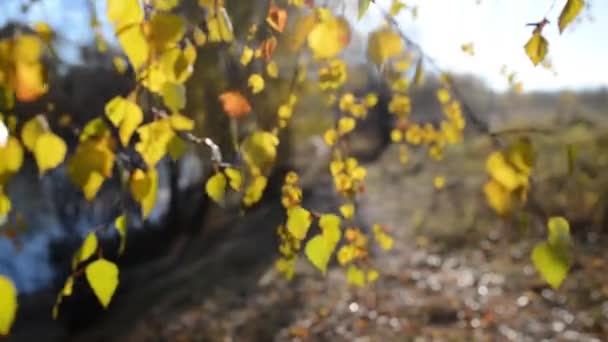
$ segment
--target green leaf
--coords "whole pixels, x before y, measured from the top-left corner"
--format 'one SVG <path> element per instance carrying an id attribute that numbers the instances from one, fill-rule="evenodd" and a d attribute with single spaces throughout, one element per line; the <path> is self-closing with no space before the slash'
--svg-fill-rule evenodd
<path id="1" fill-rule="evenodd" d="M 569 222 L 563 217 L 551 217 L 547 223 L 549 236 L 548 237 L 548 241 L 551 246 L 557 248 L 567 248 L 569 245 L 571 240 L 570 235 L 570 229 Z"/>
<path id="2" fill-rule="evenodd" d="M 16 288 L 10 279 L 0 274 L 0 335 L 8 335 L 13 324 L 18 306 L 17 301 L 17 292 Z"/>
<path id="3" fill-rule="evenodd" d="M 75 270 L 80 263 L 90 258 L 97 251 L 98 245 L 98 240 L 95 232 L 88 233 L 79 249 L 75 254 L 72 260 L 72 269 Z"/>
<path id="4" fill-rule="evenodd" d="M 565 5 L 559 17 L 558 23 L 560 34 L 564 31 L 566 27 L 574 21 L 581 11 L 585 5 L 585 0 L 568 0 Z"/>
<path id="5" fill-rule="evenodd" d="M 547 54 L 548 50 L 548 41 L 543 37 L 539 31 L 535 31 L 532 36 L 529 40 L 524 47 L 527 55 L 535 66 L 542 62 L 545 58 Z"/>
<path id="6" fill-rule="evenodd" d="M 568 272 L 569 266 L 569 261 L 566 255 L 555 248 L 548 243 L 544 242 L 536 245 L 532 252 L 531 258 L 535 267 L 542 277 L 552 288 L 557 289 L 560 287 Z"/>
<path id="7" fill-rule="evenodd" d="M 119 271 L 117 266 L 112 262 L 102 258 L 100 258 L 87 266 L 85 270 L 86 277 L 94 293 L 104 308 L 107 308 L 114 294 L 119 282 L 118 275 L 119 277 Z"/>
<path id="8" fill-rule="evenodd" d="M 331 256 L 335 248 L 335 244 L 333 244 L 329 241 L 322 235 L 318 234 L 308 241 L 305 247 L 305 253 L 308 258 L 314 266 L 315 266 L 324 274 L 326 273 L 328 264 Z"/>
<path id="9" fill-rule="evenodd" d="M 299 207 L 292 207 L 287 210 L 287 229 L 296 239 L 301 240 L 305 238 L 312 221 L 311 213 L 307 210 L 303 208 L 298 206 Z"/>
<path id="10" fill-rule="evenodd" d="M 44 175 L 47 171 L 55 168 L 61 164 L 64 160 L 67 152 L 67 146 L 61 137 L 58 136 L 51 132 L 45 132 L 39 136 L 36 140 L 35 148 L 33 152 L 37 163 L 40 175 Z"/>
<path id="11" fill-rule="evenodd" d="M 369 8 L 371 1 L 372 0 L 358 0 L 359 8 L 358 15 L 358 19 L 361 19 L 367 12 Z"/>
<path id="12" fill-rule="evenodd" d="M 225 197 L 225 193 L 227 182 L 226 176 L 219 172 L 213 176 L 209 178 L 206 184 L 206 191 L 208 195 L 212 200 L 221 205 L 223 202 Z"/>

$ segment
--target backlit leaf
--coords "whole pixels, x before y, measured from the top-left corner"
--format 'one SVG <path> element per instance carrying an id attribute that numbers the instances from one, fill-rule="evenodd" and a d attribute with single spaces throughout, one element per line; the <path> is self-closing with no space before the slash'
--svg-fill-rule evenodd
<path id="1" fill-rule="evenodd" d="M 347 273 L 347 282 L 350 284 L 360 287 L 364 287 L 366 282 L 366 280 L 365 273 L 359 268 L 353 265 L 352 265 L 348 268 Z"/>
<path id="2" fill-rule="evenodd" d="M 116 219 L 114 223 L 115 226 L 120 238 L 119 253 L 120 256 L 123 253 L 126 246 L 127 232 L 127 217 L 123 214 Z"/>
<path id="3" fill-rule="evenodd" d="M 21 132 L 21 137 L 24 145 L 28 150 L 33 151 L 35 147 L 38 137 L 44 133 L 48 131 L 48 123 L 43 116 L 38 115 L 31 119 L 26 122 L 23 126 Z"/>
<path id="4" fill-rule="evenodd" d="M 547 223 L 548 231 L 548 240 L 549 244 L 553 247 L 559 248 L 568 246 L 571 240 L 570 233 L 570 229 L 569 222 L 563 217 L 551 217 Z"/>
<path id="5" fill-rule="evenodd" d="M 346 19 L 339 17 L 332 17 L 317 24 L 309 34 L 307 39 L 308 45 L 312 51 L 315 58 L 320 59 L 332 58 L 339 54 L 350 42 L 350 27 Z"/>
<path id="6" fill-rule="evenodd" d="M 302 240 L 305 238 L 312 221 L 311 213 L 307 210 L 301 207 L 297 206 L 288 208 L 287 213 L 287 222 L 286 226 L 288 231 L 298 240 Z"/>
<path id="7" fill-rule="evenodd" d="M 55 168 L 61 164 L 64 160 L 67 152 L 67 146 L 62 138 L 51 132 L 47 132 L 40 135 L 36 141 L 35 148 L 33 152 L 38 166 L 39 172 L 43 176 L 47 171 Z"/>
<path id="8" fill-rule="evenodd" d="M 568 25 L 572 23 L 580 13 L 585 5 L 585 0 L 567 0 L 567 1 L 559 17 L 558 25 L 560 33 L 562 33 Z"/>
<path id="9" fill-rule="evenodd" d="M 533 249 L 531 257 L 535 267 L 543 278 L 552 288 L 557 289 L 560 287 L 566 276 L 570 267 L 568 258 L 550 245 L 551 244 L 545 242 L 539 244 Z"/>
<path id="10" fill-rule="evenodd" d="M 305 247 L 305 253 L 308 258 L 314 266 L 315 266 L 324 274 L 326 273 L 328 264 L 334 249 L 336 245 L 332 245 L 325 237 L 320 234 L 318 234 L 308 241 Z"/>
<path id="11" fill-rule="evenodd" d="M 207 180 L 206 187 L 206 192 L 210 198 L 214 201 L 219 204 L 223 204 L 227 183 L 226 177 L 222 172 L 218 172 Z"/>
<path id="12" fill-rule="evenodd" d="M 8 335 L 10 331 L 14 321 L 18 306 L 17 301 L 17 290 L 12 281 L 8 278 L 0 274 L 0 335 Z"/>
<path id="13" fill-rule="evenodd" d="M 72 269 L 75 270 L 80 263 L 85 261 L 89 259 L 97 251 L 98 245 L 98 240 L 96 235 L 94 232 L 90 232 L 85 238 L 81 246 L 74 256 L 72 262 Z"/>
<path id="14" fill-rule="evenodd" d="M 17 138 L 11 136 L 8 139 L 5 146 L 0 148 L 0 186 L 5 183 L 15 174 L 19 171 L 23 164 L 24 156 L 24 151 L 22 147 Z"/>
<path id="15" fill-rule="evenodd" d="M 234 190 L 236 191 L 240 191 L 242 186 L 242 176 L 240 171 L 234 168 L 228 167 L 224 170 L 224 172 L 228 179 L 230 187 Z"/>
<path id="16" fill-rule="evenodd" d="M 132 173 L 130 181 L 131 194 L 136 202 L 140 203 L 142 211 L 142 215 L 144 219 L 149 216 L 156 202 L 158 187 L 158 174 L 155 168 L 150 168 L 146 173 L 140 169 L 137 169 Z"/>
<path id="17" fill-rule="evenodd" d="M 547 54 L 548 50 L 548 41 L 542 36 L 540 32 L 535 31 L 532 36 L 529 40 L 524 47 L 527 55 L 535 66 L 542 62 L 545 58 Z"/>
<path id="18" fill-rule="evenodd" d="M 248 82 L 248 86 L 251 90 L 253 94 L 256 94 L 260 92 L 264 89 L 265 83 L 265 82 L 262 76 L 258 74 L 253 74 L 249 77 Z"/>
<path id="19" fill-rule="evenodd" d="M 377 65 L 383 64 L 387 59 L 396 57 L 402 53 L 404 48 L 402 39 L 399 34 L 390 28 L 383 28 L 370 34 L 368 38 L 368 57 Z"/>
<path id="20" fill-rule="evenodd" d="M 371 0 L 358 0 L 358 18 L 361 19 L 365 14 L 368 10 L 371 2 Z"/>
<path id="21" fill-rule="evenodd" d="M 319 226 L 321 229 L 323 238 L 326 239 L 330 246 L 332 246 L 332 250 L 339 241 L 341 237 L 341 231 L 340 227 L 341 223 L 341 219 L 337 215 L 331 214 L 323 214 L 319 219 Z"/>
<path id="22" fill-rule="evenodd" d="M 101 258 L 91 263 L 86 267 L 85 272 L 86 277 L 94 293 L 104 308 L 107 308 L 115 292 L 119 282 L 119 271 L 117 266 L 112 262 L 102 258 Z"/>

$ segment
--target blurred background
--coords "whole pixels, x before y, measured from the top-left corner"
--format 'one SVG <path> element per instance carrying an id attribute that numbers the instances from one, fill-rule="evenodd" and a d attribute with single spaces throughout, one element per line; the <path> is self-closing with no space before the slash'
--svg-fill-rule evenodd
<path id="1" fill-rule="evenodd" d="M 26 225 L 18 237 L 0 237 L 0 272 L 14 280 L 21 296 L 17 324 L 9 340 L 142 341 L 536 341 L 544 340 L 603 341 L 608 334 L 608 215 L 608 135 L 608 72 L 604 71 L 608 50 L 603 34 L 608 31 L 608 1 L 589 1 L 579 20 L 560 35 L 555 22 L 565 1 L 487 0 L 411 0 L 396 18 L 402 30 L 420 46 L 432 63 L 425 62 L 426 83 L 412 90 L 413 121 L 438 123 L 443 115 L 436 99 L 440 71 L 450 72 L 460 96 L 489 131 L 481 132 L 468 123 L 464 143 L 446 149 L 443 161 L 432 161 L 424 150 L 414 149 L 407 165 L 399 163 L 399 148 L 389 140 L 394 118 L 387 112 L 391 94 L 376 67 L 366 58 L 367 35 L 383 24 L 383 15 L 374 5 L 359 21 L 356 1 L 340 1 L 315 1 L 347 16 L 354 33 L 342 56 L 350 65 L 346 89 L 356 94 L 379 93 L 379 103 L 350 138 L 354 152 L 368 170 L 365 195 L 360 199 L 358 223 L 366 230 L 378 221 L 389 227 L 396 244 L 391 252 L 374 251 L 374 262 L 382 274 L 377 282 L 362 290 L 346 286 L 345 270 L 335 265 L 324 278 L 302 257 L 294 280 L 286 283 L 273 268 L 277 253 L 276 226 L 285 220 L 279 201 L 283 174 L 292 169 L 304 175 L 304 205 L 319 212 L 334 210 L 339 206 L 327 168 L 328 158 L 320 136 L 332 123 L 331 111 L 321 100 L 314 78 L 301 85 L 298 108 L 281 144 L 278 164 L 262 203 L 243 214 L 236 208 L 220 208 L 207 199 L 203 187 L 211 171 L 209 152 L 192 147 L 180 162 L 160 162 L 160 193 L 151 219 L 130 224 L 126 256 L 121 261 L 121 286 L 109 311 L 102 310 L 85 282 L 76 283 L 75 294 L 63 303 L 59 320 L 51 320 L 51 308 L 70 268 L 71 257 L 89 230 L 112 221 L 119 213 L 115 205 L 121 196 L 119 179 L 107 181 L 95 202 L 86 202 L 67 178 L 64 166 L 40 179 L 32 160 L 9 186 L 12 201 Z M 51 57 L 47 60 L 54 113 L 70 113 L 78 126 L 103 113 L 104 104 L 114 96 L 127 94 L 134 85 L 133 71 L 117 72 L 114 59 L 122 55 L 106 16 L 104 0 L 0 0 L 0 38 L 43 22 L 52 28 Z M 528 208 L 508 218 L 499 218 L 487 205 L 481 188 L 487 179 L 484 161 L 495 147 L 492 132 L 505 144 L 523 135 L 531 139 L 538 156 Z M 196 135 L 213 137 L 231 158 L 229 123 L 216 99 L 218 94 L 242 78 L 227 48 L 200 47 L 194 73 L 187 85 L 188 105 L 183 113 L 196 120 Z M 574 263 L 562 288 L 557 292 L 546 285 L 531 266 L 530 253 L 536 243 L 546 238 L 546 218 L 561 214 L 570 221 L 574 242 Z M 287 87 L 296 58 L 278 47 L 281 78 L 267 85 L 266 96 L 257 103 L 259 122 L 270 122 Z M 554 18 L 544 33 L 550 44 L 549 59 L 535 68 L 522 49 L 533 28 L 525 25 L 545 18 Z M 264 1 L 225 1 L 238 38 L 245 36 L 247 25 L 264 19 Z M 29 118 L 45 109 L 37 104 L 17 104 L 16 113 Z M 200 21 L 204 13 L 184 10 L 184 17 Z M 105 243 L 117 244 L 117 236 L 108 231 Z M 377 0 L 379 8 L 390 8 L 391 0 Z M 196 7 L 196 1 L 184 0 L 184 9 Z"/>

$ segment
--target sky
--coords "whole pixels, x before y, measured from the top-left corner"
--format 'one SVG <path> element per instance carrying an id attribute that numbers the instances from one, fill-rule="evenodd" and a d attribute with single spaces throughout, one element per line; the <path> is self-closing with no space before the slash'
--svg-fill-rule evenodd
<path id="1" fill-rule="evenodd" d="M 557 27 L 557 19 L 566 0 L 482 0 L 480 5 L 477 0 L 406 0 L 405 4 L 418 5 L 418 18 L 414 21 L 409 13 L 402 13 L 397 19 L 407 34 L 421 45 L 428 55 L 432 56 L 444 70 L 472 73 L 482 78 L 494 89 L 504 90 L 509 84 L 500 73 L 501 65 L 507 65 L 508 69 L 517 72 L 526 90 L 541 90 L 576 89 L 608 86 L 608 44 L 606 38 L 608 34 L 608 0 L 593 0 L 589 9 L 583 10 L 582 21 L 571 25 L 561 36 Z M 549 42 L 549 55 L 558 76 L 541 67 L 535 68 L 525 54 L 523 47 L 531 35 L 532 28 L 524 24 L 540 21 L 545 15 L 551 23 L 542 31 Z M 382 24 L 382 14 L 372 6 L 367 14 L 357 25 L 357 30 L 365 33 Z M 475 56 L 471 57 L 461 51 L 461 45 L 470 42 L 474 44 Z M 381 6 L 389 8 L 391 0 L 378 0 Z"/>
<path id="2" fill-rule="evenodd" d="M 608 86 L 608 70 L 605 66 L 608 56 L 608 45 L 603 35 L 608 34 L 608 0 L 590 0 L 592 8 L 584 10 L 581 22 L 573 24 L 560 36 L 557 27 L 557 19 L 565 0 L 403 0 L 407 5 L 418 5 L 418 19 L 412 20 L 410 13 L 404 12 L 397 18 L 401 26 L 410 37 L 416 41 L 446 70 L 471 73 L 485 80 L 488 85 L 497 90 L 506 89 L 507 83 L 505 77 L 500 75 L 500 69 L 504 65 L 518 74 L 526 90 L 537 90 L 576 89 Z M 26 19 L 31 22 L 46 21 L 59 31 L 66 42 L 64 47 L 66 59 L 75 54 L 74 43 L 92 38 L 88 26 L 89 18 L 84 11 L 87 1 L 94 1 L 103 17 L 104 0 L 42 0 L 31 9 Z M 552 23 L 543 31 L 549 42 L 549 55 L 558 76 L 542 68 L 534 68 L 524 52 L 523 47 L 533 30 L 524 24 L 541 20 L 545 15 Z M 366 16 L 355 24 L 355 29 L 365 34 L 382 24 L 382 16 L 372 5 Z M 9 18 L 23 18 L 19 13 L 19 0 L 0 0 L 0 26 Z M 476 54 L 472 57 L 465 54 L 460 50 L 461 44 L 473 42 Z M 379 5 L 387 9 L 392 0 L 378 0 Z M 357 0 L 343 0 L 356 7 Z"/>

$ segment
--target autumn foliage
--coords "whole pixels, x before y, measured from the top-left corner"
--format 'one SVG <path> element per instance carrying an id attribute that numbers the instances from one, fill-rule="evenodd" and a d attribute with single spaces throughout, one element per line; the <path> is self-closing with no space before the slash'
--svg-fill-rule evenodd
<path id="1" fill-rule="evenodd" d="M 26 158 L 34 158 L 40 178 L 65 164 L 70 179 L 86 201 L 94 201 L 104 183 L 119 173 L 123 175 L 122 188 L 139 206 L 141 217 L 147 219 L 154 208 L 159 189 L 158 163 L 165 158 L 179 160 L 188 146 L 211 150 L 214 173 L 205 182 L 204 192 L 217 204 L 226 207 L 229 195 L 238 198 L 237 205 L 246 210 L 262 199 L 277 158 L 281 132 L 289 126 L 300 100 L 297 85 L 310 78 L 323 96 L 333 123 L 323 134 L 323 140 L 332 153 L 327 170 L 341 204 L 336 212 L 315 212 L 303 206 L 303 190 L 297 173 L 289 171 L 284 180 L 281 200 L 287 220 L 277 228 L 280 245 L 276 268 L 289 279 L 293 277 L 296 259 L 302 254 L 324 275 L 333 259 L 345 269 L 349 284 L 360 287 L 374 282 L 381 274 L 370 253 L 372 243 L 385 251 L 392 250 L 391 228 L 376 222 L 368 234 L 356 219 L 358 199 L 365 195 L 366 168 L 349 153 L 347 138 L 378 104 L 378 94 L 373 91 L 359 96 L 344 89 L 348 76 L 348 64 L 342 55 L 353 39 L 352 23 L 338 11 L 304 0 L 271 1 L 264 20 L 247 28 L 248 33 L 244 39 L 236 39 L 226 1 L 199 0 L 198 5 L 204 15 L 204 23 L 191 22 L 182 14 L 179 0 L 144 1 L 145 7 L 137 0 L 107 0 L 106 16 L 111 24 L 123 55 L 114 62 L 118 73 L 131 69 L 137 84 L 128 95 L 114 97 L 106 104 L 104 113 L 78 128 L 75 147 L 70 146 L 54 129 L 55 123 L 44 113 L 26 119 L 14 112 L 15 104 L 39 101 L 50 90 L 44 58 L 49 56 L 49 26 L 37 25 L 29 32 L 17 33 L 0 40 L 0 90 L 4 101 L 0 112 L 0 217 L 11 223 L 15 215 L 5 187 L 20 170 Z M 408 11 L 415 17 L 416 9 L 396 0 L 388 10 L 371 1 L 358 0 L 359 19 L 373 6 L 386 16 L 386 23 L 367 37 L 367 58 L 381 74 L 391 93 L 388 109 L 395 122 L 389 139 L 400 147 L 398 158 L 403 165 L 409 162 L 411 149 L 423 149 L 431 160 L 442 161 L 446 147 L 463 142 L 470 117 L 448 74 L 435 69 L 441 83 L 435 94 L 444 116 L 438 124 L 412 121 L 411 89 L 424 83 L 426 54 L 399 28 L 394 19 L 399 12 Z M 228 117 L 238 134 L 232 137 L 239 158 L 224 160 L 220 146 L 209 138 L 197 137 L 193 132 L 197 123 L 187 113 L 187 85 L 202 49 L 224 49 L 234 54 L 245 72 L 243 84 L 227 85 L 216 100 L 223 111 L 212 115 Z M 486 167 L 488 179 L 482 190 L 490 207 L 502 216 L 507 216 L 526 203 L 534 166 L 534 151 L 530 142 L 523 138 L 507 147 L 499 147 L 488 157 Z M 102 306 L 107 308 L 119 285 L 119 265 L 105 258 L 96 230 L 91 230 L 73 257 L 72 270 L 57 298 L 52 314 L 57 316 L 65 297 L 72 295 L 75 277 L 85 277 Z M 548 240 L 535 248 L 532 258 L 551 286 L 558 287 L 568 271 L 569 226 L 567 221 L 555 217 L 548 222 Z M 256 121 L 256 97 L 270 91 L 268 83 L 285 82 L 289 92 L 274 109 L 275 120 L 272 127 L 244 123 Z M 17 291 L 10 278 L 0 275 L 0 334 L 8 334 L 17 313 Z M 541 64 L 549 51 L 549 44 L 542 33 L 548 21 L 544 19 L 535 25 L 530 39 L 523 49 L 534 65 Z M 560 32 L 573 22 L 585 5 L 584 0 L 567 0 L 558 22 Z M 116 229 L 121 238 L 119 255 L 129 246 L 126 240 L 129 217 L 123 212 L 109 229 Z M 295 73 L 285 73 L 277 53 L 285 53 L 295 61 Z M 119 163 L 118 156 L 128 151 L 138 159 L 127 165 Z M 463 44 L 463 52 L 474 55 L 473 44 Z M 446 181 L 438 176 L 434 187 L 441 189 Z"/>

